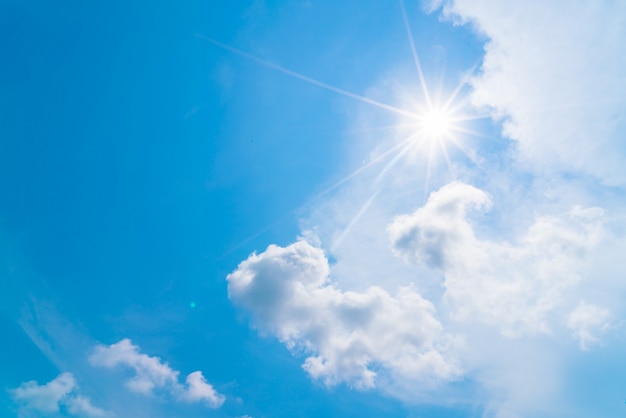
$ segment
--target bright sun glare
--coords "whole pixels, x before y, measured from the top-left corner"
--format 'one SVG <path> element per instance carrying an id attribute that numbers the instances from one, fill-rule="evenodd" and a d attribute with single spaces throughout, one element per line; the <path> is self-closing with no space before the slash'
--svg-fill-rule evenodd
<path id="1" fill-rule="evenodd" d="M 431 139 L 441 139 L 446 136 L 450 135 L 453 127 L 453 121 L 449 113 L 439 109 L 435 109 L 424 112 L 419 118 L 419 125 L 420 133 Z"/>
<path id="2" fill-rule="evenodd" d="M 250 54 L 231 46 L 201 35 L 198 36 L 215 45 L 259 64 L 308 83 L 336 93 L 394 113 L 409 119 L 413 130 L 405 139 L 400 141 L 326 190 L 334 189 L 366 169 L 387 160 L 387 164 L 380 170 L 377 179 L 382 178 L 401 158 L 416 152 L 426 155 L 427 161 L 426 190 L 428 187 L 432 166 L 437 154 L 443 155 L 453 177 L 454 176 L 447 146 L 452 145 L 467 154 L 461 139 L 461 134 L 474 134 L 469 130 L 462 126 L 464 121 L 481 118 L 459 113 L 459 107 L 453 105 L 464 85 L 464 79 L 460 82 L 447 100 L 440 104 L 441 97 L 433 98 L 426 82 L 415 46 L 411 30 L 404 6 L 404 2 L 401 2 L 403 15 L 407 36 L 419 79 L 419 83 L 423 97 L 421 101 L 413 101 L 412 106 L 398 107 L 356 94 L 283 67 Z"/>
<path id="3" fill-rule="evenodd" d="M 406 137 L 398 141 L 386 150 L 377 155 L 343 178 L 316 195 L 312 200 L 316 199 L 337 188 L 363 172 L 374 167 L 380 167 L 374 182 L 375 190 L 333 244 L 332 247 L 337 246 L 373 202 L 380 191 L 379 181 L 402 159 L 418 153 L 426 157 L 426 174 L 424 191 L 428 192 L 432 167 L 438 155 L 444 157 L 450 173 L 454 179 L 453 165 L 448 150 L 449 146 L 453 146 L 469 156 L 466 146 L 461 139 L 464 134 L 475 134 L 463 126 L 466 121 L 483 118 L 479 115 L 471 116 L 461 112 L 461 105 L 454 103 L 466 83 L 467 79 L 462 79 L 447 99 L 440 97 L 441 90 L 433 98 L 425 79 L 415 45 L 403 1 L 401 1 L 402 11 L 406 32 L 417 73 L 422 95 L 421 101 L 414 97 L 407 101 L 408 106 L 399 107 L 357 94 L 283 67 L 213 39 L 198 35 L 201 38 L 217 46 L 261 65 L 302 81 L 396 114 L 405 118 L 397 127 L 409 127 L 410 131 Z M 381 168 L 380 163 L 386 163 Z"/>

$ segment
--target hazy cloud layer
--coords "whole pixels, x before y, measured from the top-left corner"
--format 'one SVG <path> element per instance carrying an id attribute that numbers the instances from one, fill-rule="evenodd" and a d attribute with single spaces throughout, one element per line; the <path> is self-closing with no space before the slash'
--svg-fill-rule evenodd
<path id="1" fill-rule="evenodd" d="M 477 237 L 468 215 L 470 208 L 485 210 L 491 206 L 491 198 L 483 191 L 464 183 L 452 183 L 431 194 L 426 204 L 411 214 L 396 217 L 388 228 L 393 250 L 408 261 L 426 264 L 442 271 L 445 278 L 445 300 L 451 307 L 455 319 L 475 319 L 498 327 L 506 336 L 515 336 L 526 333 L 550 333 L 550 316 L 559 308 L 567 309 L 565 295 L 581 279 L 577 271 L 586 256 L 602 236 L 603 209 L 575 207 L 561 217 L 537 217 L 524 236 L 513 242 L 504 241 L 496 242 Z"/>
<path id="2" fill-rule="evenodd" d="M 173 369 L 159 358 L 140 353 L 140 348 L 132 343 L 128 338 L 108 346 L 102 345 L 97 346 L 89 359 L 91 365 L 109 368 L 114 368 L 121 366 L 134 370 L 135 376 L 125 382 L 126 387 L 133 392 L 145 395 L 152 395 L 156 389 L 163 390 L 178 399 L 188 402 L 195 402 L 202 401 L 210 407 L 219 408 L 225 400 L 224 396 L 216 392 L 212 386 L 205 379 L 200 370 L 189 374 L 186 380 L 186 387 L 178 382 L 179 372 Z"/>

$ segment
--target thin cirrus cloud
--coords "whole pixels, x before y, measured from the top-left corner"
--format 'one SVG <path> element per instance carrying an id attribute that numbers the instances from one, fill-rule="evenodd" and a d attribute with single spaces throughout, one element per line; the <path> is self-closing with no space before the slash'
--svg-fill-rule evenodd
<path id="1" fill-rule="evenodd" d="M 40 385 L 35 381 L 29 381 L 24 383 L 17 388 L 11 391 L 14 400 L 19 404 L 22 409 L 46 416 L 46 415 L 58 413 L 64 409 L 70 415 L 82 417 L 106 417 L 112 415 L 101 408 L 95 407 L 87 397 L 80 395 L 77 383 L 72 373 L 64 372 L 48 383 Z"/>
<path id="2" fill-rule="evenodd" d="M 149 356 L 140 352 L 140 348 L 128 339 L 124 339 L 116 343 L 109 345 L 98 345 L 88 360 L 94 366 L 112 369 L 118 367 L 125 367 L 134 371 L 135 376 L 125 382 L 125 386 L 131 391 L 143 395 L 152 395 L 156 390 L 163 391 L 178 400 L 186 402 L 202 402 L 210 408 L 220 408 L 225 401 L 225 397 L 217 392 L 206 380 L 200 371 L 190 373 L 186 379 L 186 386 L 180 383 L 178 378 L 179 372 L 173 369 L 167 364 L 162 362 L 160 358 Z"/>

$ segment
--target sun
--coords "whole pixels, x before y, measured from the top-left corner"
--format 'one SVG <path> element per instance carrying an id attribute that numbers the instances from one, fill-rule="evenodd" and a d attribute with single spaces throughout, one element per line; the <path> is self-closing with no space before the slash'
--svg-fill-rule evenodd
<path id="1" fill-rule="evenodd" d="M 332 190 L 370 167 L 386 162 L 376 177 L 376 185 L 402 158 L 411 160 L 417 157 L 426 157 L 426 169 L 425 190 L 428 190 L 432 167 L 437 163 L 437 158 L 443 156 L 452 177 L 455 178 L 454 169 L 450 156 L 449 148 L 455 147 L 469 157 L 472 153 L 468 149 L 465 139 L 466 135 L 477 135 L 466 126 L 466 122 L 486 117 L 479 114 L 467 113 L 466 100 L 458 100 L 468 83 L 474 67 L 459 80 L 458 84 L 449 95 L 443 95 L 443 87 L 440 82 L 439 90 L 433 95 L 424 75 L 403 1 L 400 4 L 409 45 L 415 66 L 417 78 L 415 91 L 412 87 L 413 83 L 404 89 L 407 94 L 399 105 L 390 104 L 346 90 L 284 67 L 218 41 L 199 34 L 197 36 L 223 49 L 268 68 L 304 82 L 395 114 L 402 119 L 395 126 L 400 134 L 393 145 L 330 187 L 325 192 Z"/>
<path id="2" fill-rule="evenodd" d="M 440 140 L 450 136 L 454 127 L 454 120 L 451 114 L 441 109 L 432 109 L 424 112 L 418 116 L 418 125 L 420 134 L 425 136 L 428 139 L 435 139 Z"/>

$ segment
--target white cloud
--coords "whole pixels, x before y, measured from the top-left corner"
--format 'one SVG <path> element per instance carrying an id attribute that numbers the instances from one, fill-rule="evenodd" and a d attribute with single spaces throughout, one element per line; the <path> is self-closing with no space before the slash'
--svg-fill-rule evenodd
<path id="1" fill-rule="evenodd" d="M 168 386 L 175 386 L 178 382 L 178 373 L 165 364 L 157 357 L 151 357 L 145 354 L 140 354 L 138 346 L 133 345 L 129 339 L 123 339 L 117 343 L 107 346 L 100 345 L 95 348 L 94 352 L 89 359 L 92 365 L 100 366 L 111 368 L 121 365 L 131 368 L 135 371 L 135 376 L 130 380 L 125 383 L 129 390 L 143 394 L 151 394 L 155 387 L 161 388 Z"/>
<path id="2" fill-rule="evenodd" d="M 539 2 L 520 0 L 451 0 L 444 1 L 446 14 L 461 22 L 468 22 L 488 37 L 481 74 L 474 78 L 472 100 L 476 105 L 492 107 L 496 116 L 505 117 L 504 134 L 518 142 L 521 155 L 531 166 L 541 171 L 577 171 L 595 176 L 610 184 L 624 184 L 626 177 L 622 162 L 626 154 L 626 144 L 620 140 L 626 132 L 626 49 L 626 3 L 619 1 L 578 1 L 554 0 Z"/>
<path id="3" fill-rule="evenodd" d="M 538 217 L 523 237 L 515 242 L 486 240 L 477 237 L 467 214 L 469 208 L 486 209 L 491 205 L 490 197 L 483 191 L 464 183 L 452 183 L 431 194 L 426 204 L 411 214 L 396 217 L 388 227 L 392 249 L 406 260 L 425 264 L 440 269 L 444 275 L 445 300 L 451 308 L 455 319 L 474 319 L 499 328 L 506 336 L 516 336 L 527 333 L 551 333 L 550 316 L 563 303 L 568 290 L 580 280 L 577 269 L 589 251 L 601 238 L 603 210 L 596 208 L 574 208 L 562 217 Z"/>
<path id="4" fill-rule="evenodd" d="M 74 376 L 70 373 L 66 372 L 61 374 L 51 381 L 43 385 L 39 385 L 36 381 L 30 381 L 24 383 L 19 387 L 11 391 L 15 400 L 21 404 L 23 408 L 45 414 L 56 413 L 60 412 L 62 407 L 66 407 L 70 414 L 82 417 L 104 417 L 109 415 L 107 412 L 92 405 L 89 399 L 81 395 L 77 394 L 78 387 Z"/>
<path id="5" fill-rule="evenodd" d="M 133 392 L 145 395 L 151 395 L 155 389 L 162 389 L 179 399 L 190 402 L 203 401 L 210 407 L 219 408 L 225 400 L 224 396 L 217 393 L 211 385 L 207 383 L 200 370 L 189 374 L 187 378 L 187 388 L 180 384 L 178 378 L 179 372 L 174 370 L 159 358 L 140 353 L 140 348 L 132 343 L 129 339 L 124 339 L 108 346 L 102 345 L 97 346 L 89 359 L 91 365 L 109 368 L 114 368 L 118 366 L 123 366 L 132 369 L 136 375 L 125 383 L 126 387 Z"/>
<path id="6" fill-rule="evenodd" d="M 370 388 L 375 386 L 378 375 L 390 376 L 392 380 L 405 380 L 424 383 L 454 379 L 460 372 L 448 352 L 456 342 L 452 336 L 443 332 L 442 325 L 436 318 L 434 305 L 423 298 L 411 287 L 403 287 L 395 297 L 378 287 L 371 287 L 362 292 L 344 292 L 330 282 L 328 261 L 322 250 L 302 239 L 286 247 L 271 245 L 261 254 L 253 254 L 228 276 L 229 295 L 233 302 L 250 313 L 253 323 L 260 331 L 274 334 L 293 351 L 301 350 L 309 355 L 302 366 L 312 377 L 323 380 L 327 385 L 345 382 L 358 388 Z"/>
<path id="7" fill-rule="evenodd" d="M 188 388 L 182 395 L 182 399 L 189 402 L 194 402 L 203 401 L 207 403 L 212 407 L 217 408 L 221 406 L 225 400 L 224 396 L 216 392 L 212 385 L 208 384 L 206 380 L 200 371 L 196 371 L 189 374 L 186 380 Z"/>
<path id="8" fill-rule="evenodd" d="M 16 400 L 24 402 L 28 407 L 43 412 L 59 412 L 59 403 L 71 393 L 76 387 L 75 379 L 71 373 L 61 373 L 58 377 L 44 385 L 40 385 L 35 381 L 26 382 L 13 391 L 13 395 Z"/>
<path id="9" fill-rule="evenodd" d="M 588 350 L 591 344 L 598 342 L 598 338 L 594 334 L 605 331 L 609 325 L 609 311 L 605 308 L 600 307 L 595 305 L 589 304 L 581 300 L 578 305 L 569 315 L 567 319 L 567 327 L 571 330 L 574 337 L 578 339 L 581 350 Z"/>
<path id="10" fill-rule="evenodd" d="M 98 417 L 102 417 L 109 416 L 112 414 L 109 414 L 105 411 L 92 405 L 89 399 L 83 396 L 77 395 L 67 399 L 66 404 L 67 402 L 68 411 L 72 414 L 79 416 Z"/>
<path id="11" fill-rule="evenodd" d="M 395 253 L 410 261 L 414 261 L 426 264 L 432 267 L 443 269 L 456 264 L 470 262 L 476 257 L 482 256 L 478 248 L 473 255 L 467 253 L 475 250 L 471 248 L 467 248 L 465 252 L 456 251 L 458 246 L 467 246 L 467 242 L 476 240 L 473 231 L 465 216 L 467 209 L 474 207 L 480 209 L 488 208 L 491 204 L 490 199 L 486 193 L 472 186 L 460 183 L 453 183 L 446 186 L 439 191 L 431 194 L 426 205 L 411 215 L 403 215 L 396 217 L 388 227 L 393 249 Z"/>

